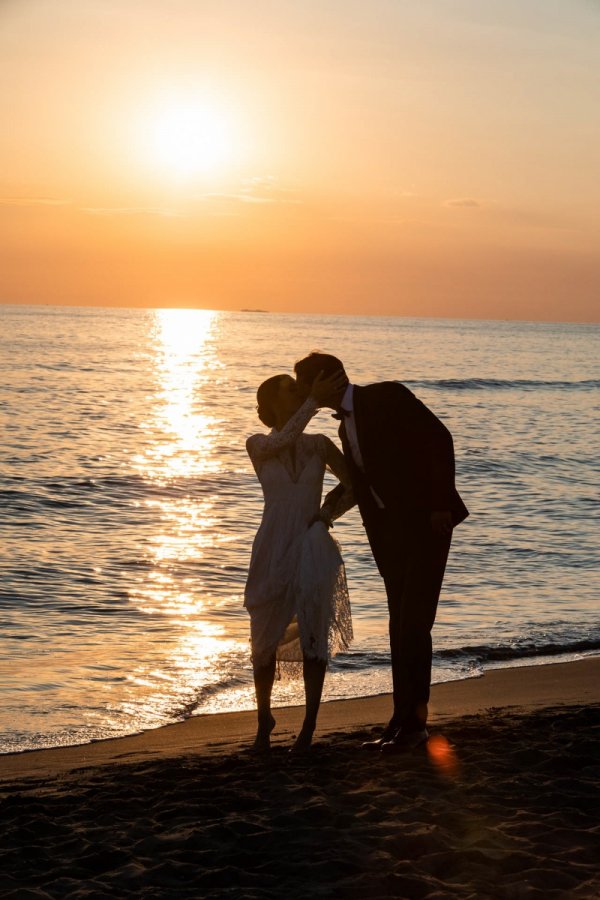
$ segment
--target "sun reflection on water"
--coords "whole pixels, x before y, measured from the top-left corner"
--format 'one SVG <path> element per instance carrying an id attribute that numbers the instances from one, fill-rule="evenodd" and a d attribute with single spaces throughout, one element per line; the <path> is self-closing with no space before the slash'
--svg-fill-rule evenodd
<path id="1" fill-rule="evenodd" d="M 219 471 L 219 462 L 214 453 L 214 431 L 218 421 L 207 412 L 207 405 L 203 390 L 209 385 L 211 376 L 219 365 L 214 346 L 214 335 L 218 318 L 217 311 L 165 309 L 156 311 L 155 325 L 157 394 L 153 399 L 152 419 L 145 425 L 148 436 L 145 452 L 137 458 L 137 463 L 146 476 L 161 481 Z"/>
<path id="2" fill-rule="evenodd" d="M 205 547 L 213 545 L 218 536 L 215 532 L 217 520 L 211 513 L 213 509 L 213 499 L 197 499 L 192 496 L 167 500 L 149 500 L 146 506 L 157 509 L 163 521 L 167 521 L 172 526 L 155 534 L 150 540 L 154 558 L 157 562 L 173 560 L 201 560 Z"/>
<path id="3" fill-rule="evenodd" d="M 213 596 L 210 585 L 203 582 L 205 556 L 228 538 L 219 532 L 213 497 L 207 494 L 203 476 L 213 476 L 222 468 L 214 444 L 219 422 L 209 411 L 216 370 L 221 368 L 215 347 L 219 313 L 205 310 L 157 310 L 154 329 L 156 388 L 150 399 L 145 446 L 135 463 L 145 478 L 167 489 L 158 497 L 148 497 L 145 502 L 158 524 L 147 545 L 149 566 L 130 593 L 130 598 L 150 619 L 162 619 L 166 642 L 158 659 L 155 650 L 130 673 L 131 692 L 145 696 L 145 716 L 155 717 L 165 705 L 164 715 L 173 718 L 173 701 L 176 696 L 181 716 L 193 711 L 206 693 L 217 689 L 221 677 L 226 675 L 228 655 L 239 654 L 240 642 L 231 639 L 215 616 L 224 599 Z"/>

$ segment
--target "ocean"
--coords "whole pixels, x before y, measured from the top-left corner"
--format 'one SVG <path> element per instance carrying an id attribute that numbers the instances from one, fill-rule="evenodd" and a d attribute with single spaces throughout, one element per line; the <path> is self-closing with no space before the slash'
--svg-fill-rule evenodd
<path id="1" fill-rule="evenodd" d="M 598 536 L 600 325 L 173 310 L 2 305 L 0 339 L 2 442 L 0 461 L 0 752 L 73 744 L 138 732 L 195 715 L 253 707 L 248 618 L 241 604 L 252 540 L 261 518 L 262 494 L 245 451 L 246 435 L 262 430 L 255 411 L 255 390 L 266 376 L 291 370 L 296 359 L 315 348 L 341 356 L 354 383 L 395 378 L 410 387 L 450 428 L 455 442 L 458 487 L 472 515 L 455 532 L 434 634 L 434 682 L 477 677 L 489 668 L 568 660 L 600 652 Z M 331 663 L 323 699 L 379 694 L 391 689 L 385 595 L 355 508 L 334 529 L 346 561 L 355 630 L 354 646 Z M 275 685 L 275 705 L 302 703 L 302 683 L 281 681 Z M 308 427 L 336 438 L 337 423 L 323 410 Z"/>

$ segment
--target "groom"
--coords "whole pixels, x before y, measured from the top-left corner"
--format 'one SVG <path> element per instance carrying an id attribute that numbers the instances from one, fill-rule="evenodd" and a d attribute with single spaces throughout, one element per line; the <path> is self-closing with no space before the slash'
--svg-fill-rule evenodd
<path id="1" fill-rule="evenodd" d="M 433 626 L 453 530 L 469 514 L 455 487 L 453 439 L 446 427 L 409 389 L 397 382 L 383 382 L 360 387 L 349 383 L 346 376 L 346 384 L 324 404 L 336 409 L 340 424 L 339 433 L 367 536 L 387 593 L 393 686 L 393 715 L 380 738 L 365 743 L 362 747 L 388 754 L 399 753 L 425 742 L 432 659 L 431 630 Z M 306 394 L 320 372 L 326 377 L 336 372 L 345 373 L 342 362 L 332 355 L 315 352 L 296 363 L 295 368 L 299 389 Z"/>

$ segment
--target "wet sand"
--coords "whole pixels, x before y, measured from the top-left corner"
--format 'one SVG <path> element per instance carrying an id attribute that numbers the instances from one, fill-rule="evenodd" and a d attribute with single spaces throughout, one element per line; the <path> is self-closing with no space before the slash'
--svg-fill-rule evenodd
<path id="1" fill-rule="evenodd" d="M 323 704 L 315 747 L 306 757 L 293 758 L 286 752 L 301 722 L 301 708 L 278 709 L 272 752 L 266 760 L 245 753 L 255 726 L 252 712 L 202 716 L 145 734 L 78 747 L 0 756 L 0 897 L 288 898 L 595 897 L 600 895 L 599 733 L 600 713 L 600 657 L 571 663 L 496 670 L 478 679 L 433 686 L 428 746 L 396 758 L 366 753 L 359 746 L 390 716 L 389 696 Z"/>

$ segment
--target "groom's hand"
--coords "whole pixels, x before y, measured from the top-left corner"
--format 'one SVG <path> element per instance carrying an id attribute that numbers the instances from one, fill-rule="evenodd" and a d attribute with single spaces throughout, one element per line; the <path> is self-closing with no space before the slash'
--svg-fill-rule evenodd
<path id="1" fill-rule="evenodd" d="M 319 407 L 328 406 L 334 408 L 341 400 L 348 382 L 346 375 L 343 371 L 338 371 L 327 377 L 321 371 L 310 387 L 310 395 L 317 403 Z"/>
<path id="2" fill-rule="evenodd" d="M 310 520 L 308 527 L 310 528 L 314 523 L 321 522 L 330 530 L 333 526 L 332 521 L 329 515 L 324 511 L 326 510 L 322 510 Z"/>
<path id="3" fill-rule="evenodd" d="M 434 534 L 441 535 L 451 535 L 453 528 L 452 517 L 451 512 L 447 510 L 441 511 L 433 511 L 431 514 L 431 527 Z"/>

